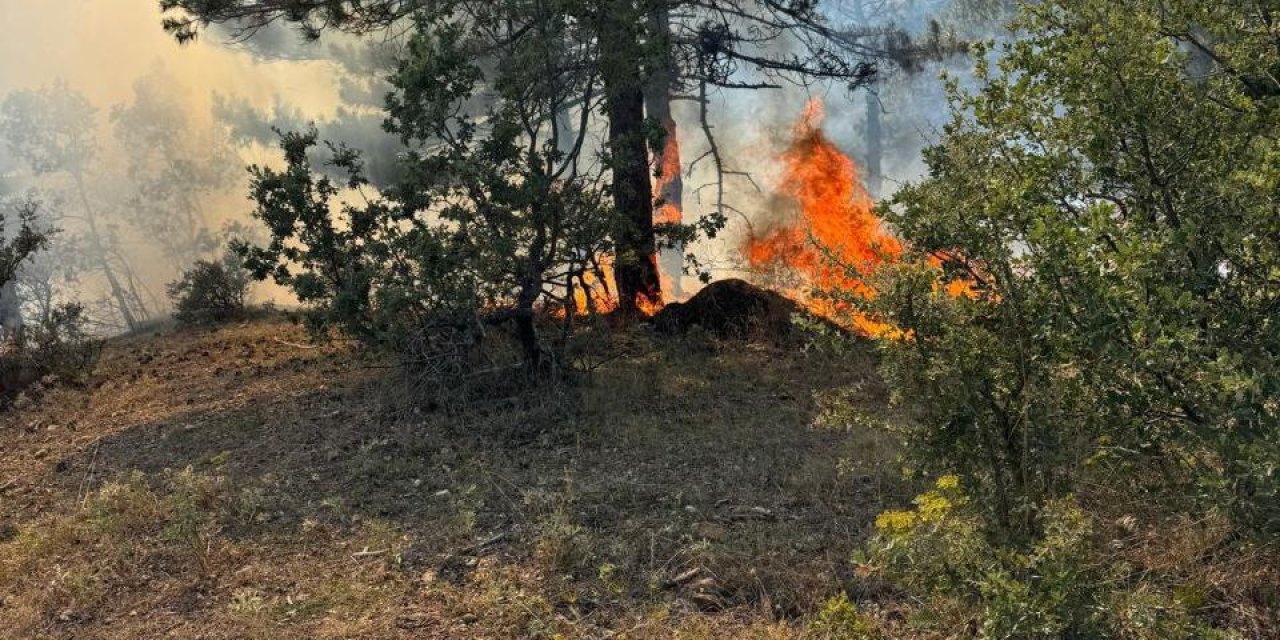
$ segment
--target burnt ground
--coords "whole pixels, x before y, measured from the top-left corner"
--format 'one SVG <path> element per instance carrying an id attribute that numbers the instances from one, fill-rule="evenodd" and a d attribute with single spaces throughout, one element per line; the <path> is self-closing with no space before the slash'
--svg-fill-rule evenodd
<path id="1" fill-rule="evenodd" d="M 172 329 L 110 342 L 91 388 L 36 391 L 0 418 L 0 636 L 6 638 L 655 638 L 800 637 L 812 613 L 839 591 L 865 594 L 878 587 L 853 575 L 849 556 L 867 534 L 875 514 L 907 496 L 894 471 L 892 443 L 850 417 L 879 411 L 884 399 L 865 345 L 837 354 L 691 335 L 660 338 L 643 326 L 609 339 L 616 353 L 583 384 L 433 411 L 403 392 L 397 373 L 341 344 L 311 345 L 302 329 L 279 317 L 205 329 Z"/>

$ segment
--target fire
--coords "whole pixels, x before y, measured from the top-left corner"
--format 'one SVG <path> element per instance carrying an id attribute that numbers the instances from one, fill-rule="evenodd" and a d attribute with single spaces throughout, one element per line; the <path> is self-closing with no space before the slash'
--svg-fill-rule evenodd
<path id="1" fill-rule="evenodd" d="M 656 196 L 653 218 L 654 224 L 679 224 L 683 222 L 682 199 L 681 160 L 676 123 L 669 119 L 664 124 L 666 135 L 662 152 L 658 158 L 654 189 Z M 602 314 L 612 312 L 619 306 L 611 256 L 600 256 L 597 267 L 585 271 L 580 279 L 573 283 L 574 308 L 577 315 Z M 679 267 L 678 256 L 674 268 L 669 264 L 659 264 L 659 256 L 655 254 L 651 259 L 660 279 L 661 295 L 640 295 L 636 301 L 637 307 L 643 315 L 652 316 L 660 311 L 676 289 Z"/>
<path id="2" fill-rule="evenodd" d="M 847 304 L 821 292 L 836 292 L 872 299 L 877 292 L 863 280 L 880 265 L 901 259 L 903 247 L 875 214 L 872 199 L 862 184 L 857 165 L 826 137 L 821 127 L 824 114 L 822 102 L 812 99 L 794 128 L 792 144 L 780 158 L 785 170 L 777 191 L 795 203 L 797 213 L 789 220 L 748 238 L 742 249 L 747 262 L 756 272 L 780 276 L 782 293 L 803 303 L 814 313 L 852 326 L 868 336 L 887 337 L 904 335 L 899 329 L 856 312 Z M 655 224 L 682 222 L 680 150 L 674 123 L 668 121 L 666 142 L 655 172 Z M 603 256 L 572 285 L 576 314 L 609 313 L 619 306 L 611 256 Z M 672 296 L 673 284 L 668 268 L 658 268 L 663 294 L 655 299 L 642 295 L 636 304 L 644 315 L 655 315 Z M 973 282 L 958 279 L 945 285 L 946 292 L 953 297 L 978 297 Z M 935 255 L 928 262 L 939 269 L 943 260 Z M 660 257 L 654 254 L 655 268 Z"/>
<path id="3" fill-rule="evenodd" d="M 899 241 L 884 230 L 882 222 L 874 213 L 872 199 L 862 185 L 856 164 L 827 138 L 820 127 L 824 115 L 822 103 L 815 99 L 808 104 L 793 133 L 793 142 L 781 158 L 785 170 L 778 190 L 796 203 L 799 215 L 787 223 L 773 228 L 761 236 L 748 238 L 744 251 L 748 264 L 757 271 L 794 275 L 804 282 L 805 289 L 795 287 L 783 292 L 805 303 L 814 313 L 832 318 L 847 311 L 839 303 L 812 295 L 811 290 L 848 292 L 869 299 L 876 292 L 858 277 L 867 275 L 879 265 L 896 259 L 903 252 Z M 858 314 L 852 314 L 851 322 L 869 336 L 891 333 L 893 328 Z"/>
<path id="4" fill-rule="evenodd" d="M 597 260 L 597 264 L 584 270 L 580 277 L 576 278 L 572 284 L 573 302 L 576 316 L 611 313 L 618 308 L 617 287 L 615 280 L 612 256 L 602 255 Z M 661 311 L 664 305 L 660 299 L 656 300 L 642 295 L 637 300 L 637 308 L 644 316 L 651 316 Z M 558 315 L 563 316 L 562 310 Z"/>
<path id="5" fill-rule="evenodd" d="M 682 169 L 680 151 L 675 122 L 668 119 L 664 126 L 666 132 L 664 147 L 660 158 L 656 177 L 655 192 L 658 200 L 654 215 L 654 224 L 680 224 L 683 220 L 683 215 L 680 190 L 683 186 L 680 179 Z"/>
<path id="6" fill-rule="evenodd" d="M 683 220 L 683 186 L 681 157 L 677 126 L 674 120 L 668 117 L 664 122 L 665 138 L 663 148 L 658 158 L 654 189 L 656 199 L 653 221 L 655 225 L 668 224 L 681 224 Z M 660 310 L 662 303 L 682 298 L 683 293 L 680 280 L 682 274 L 683 246 L 661 250 L 655 257 L 655 267 L 658 273 L 662 295 L 654 312 Z M 645 300 L 645 304 L 655 304 Z"/>
<path id="7" fill-rule="evenodd" d="M 575 315 L 606 314 L 615 310 L 618 304 L 611 256 L 601 256 L 596 266 L 585 269 L 577 280 L 572 283 Z"/>

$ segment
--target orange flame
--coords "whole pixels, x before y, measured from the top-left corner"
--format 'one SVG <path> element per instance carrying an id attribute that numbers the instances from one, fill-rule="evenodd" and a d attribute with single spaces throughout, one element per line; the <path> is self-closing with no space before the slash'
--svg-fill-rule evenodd
<path id="1" fill-rule="evenodd" d="M 655 176 L 654 192 L 657 196 L 653 216 L 654 224 L 679 224 L 684 220 L 679 198 L 681 164 L 680 151 L 675 121 L 669 119 L 664 125 L 667 133 Z M 585 270 L 581 279 L 573 283 L 574 306 L 576 315 L 602 314 L 614 311 L 619 306 L 611 256 L 600 256 L 598 269 Z M 637 308 L 644 315 L 651 316 L 662 310 L 673 289 L 669 276 L 658 264 L 657 254 L 650 257 L 660 278 L 661 295 L 639 295 L 636 301 Z"/>
<path id="2" fill-rule="evenodd" d="M 572 283 L 573 300 L 575 316 L 602 315 L 615 311 L 619 305 L 612 256 L 602 254 L 597 261 L 597 266 L 587 268 Z M 653 299 L 648 296 L 642 295 L 637 297 L 637 308 L 644 316 L 651 316 L 661 311 L 664 305 L 662 301 Z M 555 315 L 563 318 L 563 309 Z"/>
<path id="3" fill-rule="evenodd" d="M 821 101 L 814 99 L 806 107 L 802 117 L 795 127 L 793 143 L 780 159 L 785 167 L 779 191 L 798 204 L 798 215 L 788 223 L 772 228 L 761 237 L 749 237 L 743 251 L 750 266 L 759 271 L 795 275 L 806 284 L 808 291 L 795 288 L 783 292 L 807 305 L 814 313 L 831 318 L 847 315 L 854 326 L 868 335 L 885 335 L 894 331 L 891 327 L 850 311 L 843 305 L 826 298 L 812 296 L 812 290 L 848 292 L 869 299 L 875 295 L 875 291 L 858 277 L 867 275 L 880 264 L 897 259 L 903 250 L 897 239 L 884 230 L 882 222 L 873 212 L 872 200 L 862 185 L 856 164 L 827 138 L 820 127 L 824 115 Z"/>
<path id="4" fill-rule="evenodd" d="M 658 199 L 658 205 L 654 213 L 654 224 L 680 224 L 683 220 L 683 213 L 678 199 L 680 194 L 671 193 L 682 171 L 680 151 L 675 122 L 670 119 L 663 124 L 666 132 L 664 147 L 659 160 L 655 188 Z"/>
<path id="5" fill-rule="evenodd" d="M 616 286 L 612 265 L 612 257 L 606 255 L 599 258 L 598 268 L 590 267 L 584 270 L 580 277 L 572 283 L 575 316 L 583 316 L 593 314 L 606 314 L 617 309 Z"/>
<path id="6" fill-rule="evenodd" d="M 677 126 L 673 119 L 668 118 L 664 121 L 665 139 L 662 151 L 658 158 L 654 189 L 656 199 L 653 219 L 654 225 L 683 223 L 682 196 L 683 183 L 681 179 L 682 166 Z M 670 263 L 670 254 L 654 255 L 654 265 L 659 277 L 661 292 L 661 300 L 640 300 L 641 311 L 651 316 L 661 309 L 664 304 L 676 297 L 680 274 L 678 258 L 674 269 Z"/>

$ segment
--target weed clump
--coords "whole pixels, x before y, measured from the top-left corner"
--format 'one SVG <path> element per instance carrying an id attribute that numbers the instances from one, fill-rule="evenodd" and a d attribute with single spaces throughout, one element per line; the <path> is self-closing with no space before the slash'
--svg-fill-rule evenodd
<path id="1" fill-rule="evenodd" d="M 11 540 L 0 544 L 0 592 L 16 595 L 4 602 L 12 610 L 0 616 L 0 627 L 8 623 L 19 638 L 21 629 L 38 629 L 52 616 L 62 623 L 91 618 L 112 607 L 111 594 L 122 585 L 147 581 L 148 572 L 158 570 L 194 578 L 212 572 L 214 556 L 224 542 L 220 535 L 223 521 L 230 511 L 228 487 L 223 477 L 200 474 L 188 468 L 151 479 L 138 471 L 107 482 L 87 496 L 75 511 L 21 526 Z"/>
<path id="2" fill-rule="evenodd" d="M 860 613 L 857 607 L 844 592 L 827 600 L 808 625 L 808 636 L 817 640 L 868 640 L 879 637 L 874 622 L 869 618 Z"/>

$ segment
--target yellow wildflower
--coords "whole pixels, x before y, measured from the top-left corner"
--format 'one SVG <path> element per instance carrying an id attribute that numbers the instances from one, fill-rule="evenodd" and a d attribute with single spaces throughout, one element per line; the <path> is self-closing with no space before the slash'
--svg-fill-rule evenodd
<path id="1" fill-rule="evenodd" d="M 881 513 L 877 516 L 875 524 L 876 528 L 880 533 L 885 534 L 905 533 L 911 530 L 915 523 L 915 514 L 908 511 L 886 511 Z"/>
<path id="2" fill-rule="evenodd" d="M 915 501 L 921 521 L 933 522 L 939 521 L 947 515 L 951 509 L 952 505 L 951 501 L 937 492 L 930 491 L 917 497 Z"/>

